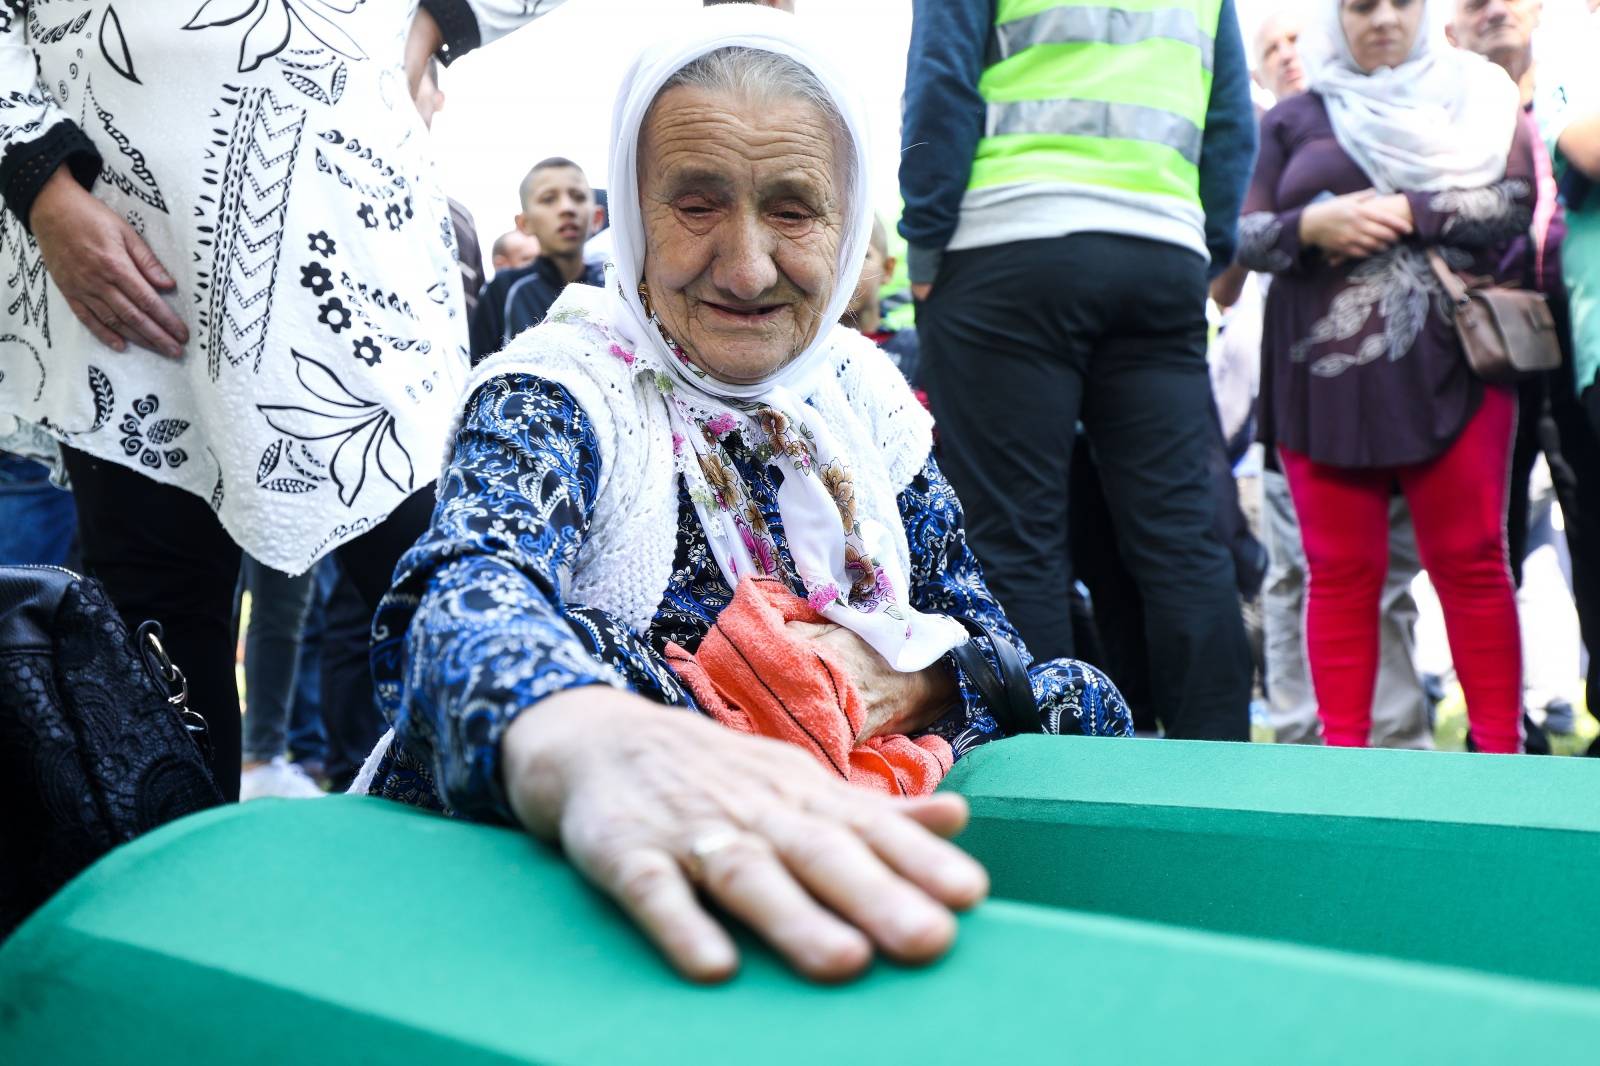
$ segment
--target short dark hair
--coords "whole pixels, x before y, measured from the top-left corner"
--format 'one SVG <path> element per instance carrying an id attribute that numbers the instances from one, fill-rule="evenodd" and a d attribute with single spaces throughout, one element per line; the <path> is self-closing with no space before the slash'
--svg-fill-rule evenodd
<path id="1" fill-rule="evenodd" d="M 587 183 L 587 176 L 579 165 L 566 157 L 553 156 L 544 159 L 535 164 L 530 170 L 519 185 L 519 199 L 525 206 L 532 189 L 532 184 L 536 176 L 543 171 L 551 169 L 559 169 L 568 168 L 576 170 L 583 175 Z"/>

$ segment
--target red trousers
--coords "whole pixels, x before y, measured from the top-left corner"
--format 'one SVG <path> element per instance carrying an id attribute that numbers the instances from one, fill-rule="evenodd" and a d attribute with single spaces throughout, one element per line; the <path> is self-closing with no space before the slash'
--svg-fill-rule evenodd
<path id="1" fill-rule="evenodd" d="M 1412 513 L 1421 560 L 1440 598 L 1456 672 L 1464 690 L 1473 741 L 1484 752 L 1512 753 L 1521 751 L 1521 646 L 1515 596 L 1508 565 L 1505 528 L 1509 463 L 1516 415 L 1515 392 L 1487 386 L 1482 405 L 1455 442 L 1438 458 L 1413 466 L 1379 469 L 1348 469 L 1322 465 L 1286 448 L 1279 450 L 1299 520 L 1309 572 L 1306 636 L 1309 667 L 1328 744 L 1363 747 L 1368 741 L 1379 653 L 1380 594 L 1387 569 L 1389 497 L 1397 481 Z"/>

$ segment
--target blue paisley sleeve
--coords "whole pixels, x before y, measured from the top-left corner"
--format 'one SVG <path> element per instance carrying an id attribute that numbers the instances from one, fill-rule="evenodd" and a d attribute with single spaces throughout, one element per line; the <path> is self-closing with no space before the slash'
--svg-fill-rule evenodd
<path id="1" fill-rule="evenodd" d="M 471 396 L 428 532 L 401 560 L 395 583 L 374 617 L 373 669 L 379 700 L 407 752 L 430 763 L 441 800 L 458 815 L 479 820 L 512 821 L 499 773 L 499 741 L 516 714 L 552 693 L 587 684 L 625 685 L 620 677 L 590 655 L 562 615 L 562 575 L 569 570 L 588 530 L 599 476 L 599 448 L 589 419 L 564 388 L 528 375 L 510 375 L 487 382 Z"/>
<path id="2" fill-rule="evenodd" d="M 911 604 L 919 610 L 978 622 L 1017 647 L 1025 663 L 1032 661 L 1027 649 L 986 584 L 979 565 L 966 540 L 961 505 L 931 454 L 924 468 L 899 495 L 899 508 L 908 539 L 911 565 Z M 997 729 L 975 685 L 959 667 L 955 667 L 963 699 L 963 710 L 948 723 L 987 731 Z M 988 659 L 994 661 L 987 639 L 974 637 Z"/>
<path id="3" fill-rule="evenodd" d="M 981 623 L 993 634 L 1014 644 L 1028 668 L 1035 699 L 1043 715 L 1046 731 L 1102 735 L 1127 735 L 1132 723 L 1120 694 L 1101 671 L 1070 659 L 1036 663 L 987 586 L 978 561 L 967 544 L 960 502 L 931 455 L 926 466 L 899 495 L 899 508 L 908 539 L 911 565 L 911 601 L 917 609 Z M 963 703 L 930 730 L 950 740 L 957 759 L 977 745 L 1003 735 L 972 680 L 956 666 Z M 988 639 L 973 637 L 987 659 L 995 661 Z"/>

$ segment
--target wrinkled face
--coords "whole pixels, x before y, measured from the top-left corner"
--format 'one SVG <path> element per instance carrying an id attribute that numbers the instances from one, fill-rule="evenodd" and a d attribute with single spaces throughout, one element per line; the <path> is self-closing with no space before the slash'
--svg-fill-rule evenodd
<path id="1" fill-rule="evenodd" d="M 869 244 L 863 269 L 847 311 L 852 315 L 859 315 L 877 299 L 879 291 L 888 280 L 888 256 L 874 244 Z"/>
<path id="2" fill-rule="evenodd" d="M 590 185 L 583 172 L 576 167 L 547 167 L 535 173 L 524 190 L 523 211 L 518 224 L 522 233 L 537 239 L 543 255 L 572 255 L 581 251 L 590 234 L 595 218 Z"/>
<path id="3" fill-rule="evenodd" d="M 1458 46 L 1501 63 L 1528 52 L 1541 6 L 1537 0 L 1458 0 L 1450 29 L 1451 41 Z"/>
<path id="4" fill-rule="evenodd" d="M 763 381 L 796 357 L 823 328 L 822 315 L 837 283 L 845 206 L 841 151 L 826 115 L 802 99 L 753 102 L 689 86 L 678 86 L 660 95 L 645 119 L 639 150 L 640 200 L 646 238 L 644 276 L 652 306 L 664 327 L 696 366 L 724 382 L 747 385 Z"/>
<path id="5" fill-rule="evenodd" d="M 1340 11 L 1341 25 L 1355 61 L 1362 70 L 1369 73 L 1381 67 L 1397 67 L 1409 56 L 1421 28 L 1425 6 L 1423 0 L 1342 0 Z"/>
<path id="6" fill-rule="evenodd" d="M 1306 91 L 1307 75 L 1299 54 L 1300 25 L 1291 18 L 1274 16 L 1264 23 L 1257 37 L 1257 62 L 1256 79 L 1260 85 L 1279 101 Z"/>

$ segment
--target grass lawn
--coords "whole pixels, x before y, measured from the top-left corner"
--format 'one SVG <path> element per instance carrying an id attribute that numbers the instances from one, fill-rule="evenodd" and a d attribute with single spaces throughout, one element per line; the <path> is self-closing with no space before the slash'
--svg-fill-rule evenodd
<path id="1" fill-rule="evenodd" d="M 1467 723 L 1465 699 L 1458 684 L 1452 684 L 1437 709 L 1435 721 L 1435 739 L 1438 750 L 1466 751 Z M 1575 733 L 1565 736 L 1549 733 L 1552 755 L 1581 756 L 1600 732 L 1600 725 L 1580 700 L 1575 705 Z"/>

